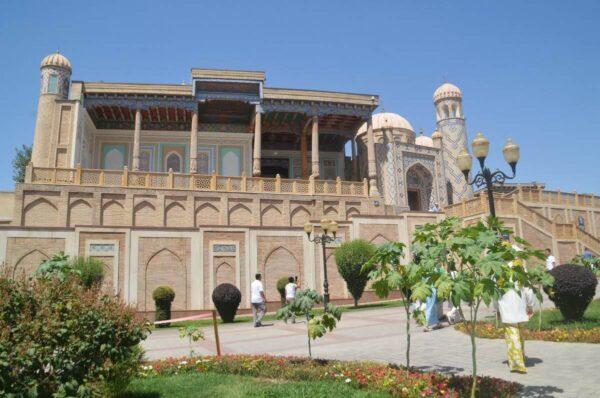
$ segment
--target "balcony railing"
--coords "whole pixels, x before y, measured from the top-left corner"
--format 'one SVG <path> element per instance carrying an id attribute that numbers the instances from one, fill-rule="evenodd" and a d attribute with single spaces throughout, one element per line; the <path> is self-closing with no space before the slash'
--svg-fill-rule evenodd
<path id="1" fill-rule="evenodd" d="M 277 178 L 248 177 L 244 175 L 237 177 L 221 176 L 214 174 L 209 175 L 176 173 L 172 172 L 165 173 L 134 171 L 129 171 L 126 167 L 122 170 L 85 169 L 80 167 L 72 168 L 48 168 L 36 167 L 30 164 L 27 169 L 25 182 L 35 184 L 75 185 L 84 186 L 119 187 L 154 189 L 161 189 L 236 192 L 286 194 L 305 195 L 326 195 L 364 197 L 369 197 L 368 182 L 364 178 L 362 182 L 342 181 L 339 177 L 335 180 L 317 180 L 311 176 L 308 180 L 296 179 L 281 179 L 278 174 Z"/>

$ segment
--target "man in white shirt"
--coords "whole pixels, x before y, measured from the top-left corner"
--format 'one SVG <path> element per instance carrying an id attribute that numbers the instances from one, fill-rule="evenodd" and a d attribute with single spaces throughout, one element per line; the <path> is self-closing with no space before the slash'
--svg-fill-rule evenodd
<path id="1" fill-rule="evenodd" d="M 546 250 L 547 254 L 546 263 L 546 267 L 547 271 L 551 271 L 553 268 L 557 266 L 556 262 L 556 258 L 552 255 L 551 251 L 548 247 Z"/>
<path id="2" fill-rule="evenodd" d="M 261 320 L 265 314 L 266 310 L 266 299 L 262 282 L 261 281 L 261 274 L 257 273 L 255 276 L 256 280 L 251 283 L 251 301 L 254 323 L 254 327 L 258 327 L 262 326 Z"/>
<path id="3" fill-rule="evenodd" d="M 286 284 L 285 288 L 285 292 L 286 300 L 287 304 L 294 300 L 296 295 L 297 285 L 295 282 L 295 278 L 291 276 L 288 279 L 288 284 Z M 292 323 L 295 323 L 295 315 L 293 315 L 292 318 Z M 284 319 L 285 323 L 287 323 L 287 319 Z"/>

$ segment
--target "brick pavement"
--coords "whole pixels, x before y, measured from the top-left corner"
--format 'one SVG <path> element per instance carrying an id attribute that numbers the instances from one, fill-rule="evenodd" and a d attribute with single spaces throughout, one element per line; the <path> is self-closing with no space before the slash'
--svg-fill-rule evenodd
<path id="1" fill-rule="evenodd" d="M 525 396 L 536 397 L 597 397 L 596 388 L 600 365 L 598 361 L 600 346 L 589 344 L 529 341 L 525 344 L 528 358 L 528 375 L 510 374 L 506 364 L 506 347 L 503 340 L 477 339 L 478 368 L 481 374 L 516 381 L 526 386 Z M 373 360 L 405 364 L 405 316 L 402 308 L 387 308 L 344 313 L 338 329 L 313 343 L 313 357 L 349 360 Z M 307 355 L 305 323 L 291 324 L 276 321 L 270 326 L 254 329 L 250 323 L 224 325 L 220 329 L 223 353 L 237 353 L 285 355 Z M 424 369 L 448 372 L 470 373 L 471 369 L 471 354 L 469 337 L 450 327 L 427 333 L 416 327 L 412 327 L 411 361 L 414 366 Z M 186 355 L 189 351 L 186 341 L 179 338 L 177 329 L 162 329 L 154 332 L 144 344 L 148 357 L 152 359 Z M 205 328 L 206 340 L 194 345 L 194 351 L 201 354 L 211 354 L 215 352 L 212 328 Z"/>

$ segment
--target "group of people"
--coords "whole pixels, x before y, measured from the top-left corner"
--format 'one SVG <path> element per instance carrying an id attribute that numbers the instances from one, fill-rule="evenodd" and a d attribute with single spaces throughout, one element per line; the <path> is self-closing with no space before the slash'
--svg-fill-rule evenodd
<path id="1" fill-rule="evenodd" d="M 253 317 L 254 327 L 262 327 L 262 320 L 266 312 L 266 297 L 262 280 L 262 276 L 259 272 L 255 274 L 255 279 L 251 284 L 251 302 Z M 297 277 L 290 276 L 285 287 L 285 299 L 288 304 L 295 299 L 298 286 L 297 281 Z M 292 323 L 295 323 L 295 317 L 292 317 Z"/>

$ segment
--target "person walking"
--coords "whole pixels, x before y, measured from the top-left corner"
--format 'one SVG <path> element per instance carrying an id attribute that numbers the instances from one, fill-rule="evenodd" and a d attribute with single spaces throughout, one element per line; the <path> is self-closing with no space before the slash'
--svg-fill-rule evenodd
<path id="1" fill-rule="evenodd" d="M 556 261 L 556 259 L 552 254 L 551 250 L 548 247 L 546 250 L 547 255 L 546 262 L 546 270 L 549 271 L 550 271 L 557 266 Z"/>
<path id="2" fill-rule="evenodd" d="M 265 314 L 266 310 L 266 298 L 261 280 L 262 277 L 260 273 L 255 274 L 255 281 L 252 282 L 251 287 L 251 301 L 254 324 L 254 327 L 258 327 L 262 326 L 261 320 Z"/>
<path id="3" fill-rule="evenodd" d="M 534 296 L 532 289 L 528 288 L 520 288 L 518 284 L 515 284 L 514 288 L 506 292 L 498 301 L 496 305 L 505 330 L 505 341 L 507 345 L 508 355 L 508 365 L 511 372 L 522 373 L 526 373 L 524 346 L 524 340 L 520 328 L 520 324 L 528 321 L 533 314 Z M 517 246 L 513 244 L 513 248 L 518 251 L 522 250 Z M 508 266 L 513 267 L 513 262 L 509 262 Z"/>
<path id="4" fill-rule="evenodd" d="M 294 300 L 296 296 L 297 287 L 296 281 L 297 281 L 294 277 L 290 276 L 288 279 L 288 284 L 286 284 L 285 289 L 285 294 L 286 302 L 288 305 Z M 292 323 L 296 323 L 295 316 L 295 315 L 292 315 Z M 287 323 L 287 319 L 284 319 L 285 323 Z"/>
<path id="5" fill-rule="evenodd" d="M 498 308 L 505 331 L 505 339 L 508 351 L 508 365 L 511 372 L 526 373 L 524 346 L 524 340 L 521 333 L 520 324 L 528 321 L 533 313 L 534 298 L 533 291 L 529 288 L 522 288 L 519 293 L 517 290 L 510 290 L 502 296 L 498 303 Z"/>

